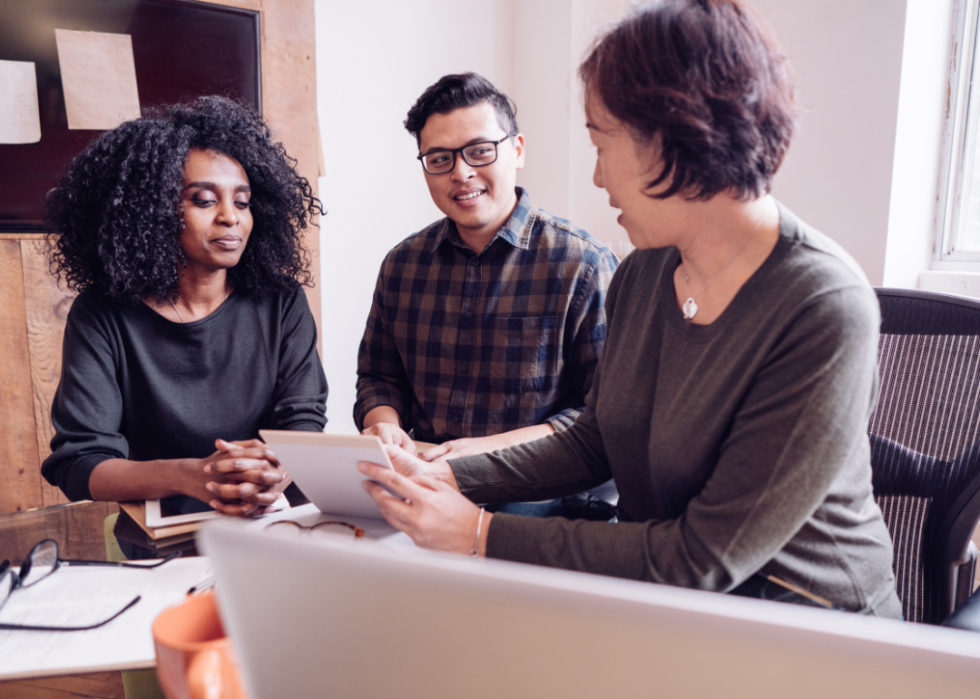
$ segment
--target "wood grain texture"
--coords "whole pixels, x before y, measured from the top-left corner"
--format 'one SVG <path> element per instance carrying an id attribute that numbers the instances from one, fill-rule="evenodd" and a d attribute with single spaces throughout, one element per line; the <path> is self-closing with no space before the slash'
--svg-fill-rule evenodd
<path id="1" fill-rule="evenodd" d="M 3 431 L 0 437 L 0 513 L 18 511 L 43 505 L 30 367 L 30 360 L 22 267 L 21 242 L 16 240 L 0 240 L 0 328 L 3 336 L 0 342 L 0 423 Z"/>
<path id="2" fill-rule="evenodd" d="M 220 5 L 256 11 L 260 11 L 262 6 L 262 0 L 202 0 L 210 4 Z"/>
<path id="3" fill-rule="evenodd" d="M 24 288 L 26 305 L 27 334 L 30 351 L 30 374 L 33 386 L 33 412 L 36 425 L 38 465 L 51 453 L 50 444 L 54 431 L 51 422 L 51 404 L 60 379 L 63 335 L 68 312 L 75 296 L 61 288 L 56 278 L 49 273 L 44 241 L 25 240 L 21 242 Z M 68 502 L 62 492 L 40 478 L 44 506 Z"/>
<path id="4" fill-rule="evenodd" d="M 309 181 L 315 196 L 317 191 L 320 158 L 317 124 L 314 3 L 310 0 L 261 0 L 261 32 L 263 113 L 276 140 L 281 141 L 288 154 L 296 159 L 298 172 Z M 309 254 L 316 286 L 306 289 L 308 300 L 318 328 L 318 345 L 322 348 L 321 305 L 319 286 L 319 227 L 312 227 L 306 234 L 304 245 Z"/>
<path id="5" fill-rule="evenodd" d="M 105 672 L 83 675 L 67 676 L 0 682 L 0 698 L 5 699 L 73 699 L 77 698 L 96 699 L 126 699 L 120 672 Z"/>
<path id="6" fill-rule="evenodd" d="M 66 502 L 63 494 L 40 478 L 40 464 L 49 453 L 51 436 L 50 407 L 59 378 L 64 324 L 72 299 L 49 274 L 43 252 L 44 234 L 0 232 L 0 331 L 4 336 L 0 353 L 0 419 L 4 420 L 0 441 L 0 513 Z M 210 0 L 215 4 L 260 11 L 263 111 L 275 139 L 281 141 L 316 194 L 321 155 L 317 131 L 314 0 Z M 319 228 L 313 227 L 306 235 L 303 244 L 310 256 L 315 286 L 305 290 L 318 328 L 318 346 L 322 348 L 321 305 L 319 286 Z"/>
<path id="7" fill-rule="evenodd" d="M 321 171 L 322 154 L 319 140 L 316 95 L 315 36 L 315 9 L 313 0 L 205 0 L 213 4 L 260 11 L 262 94 L 263 113 L 275 140 L 282 142 L 288 154 L 297 160 L 297 171 L 310 182 L 314 195 L 318 193 L 318 177 Z M 318 328 L 318 348 L 322 349 L 319 246 L 319 227 L 312 227 L 305 236 L 304 246 L 310 256 L 314 287 L 306 289 L 307 297 Z"/>
<path id="8" fill-rule="evenodd" d="M 36 543 L 49 537 L 58 543 L 60 556 L 67 559 L 90 560 L 106 560 L 107 556 L 105 547 L 104 522 L 108 516 L 119 511 L 118 505 L 114 503 L 84 501 L 70 504 L 0 515 L 0 560 L 9 559 L 13 565 L 19 565 Z"/>
<path id="9" fill-rule="evenodd" d="M 0 515 L 0 557 L 10 558 L 14 565 L 19 565 L 35 543 L 45 538 L 53 538 L 58 542 L 60 555 L 64 558 L 96 560 L 106 560 L 106 551 L 103 531 L 105 518 L 119 509 L 114 503 L 81 502 L 4 515 Z M 0 699 L 71 699 L 81 697 L 100 699 L 125 699 L 122 677 L 118 671 L 0 682 Z"/>

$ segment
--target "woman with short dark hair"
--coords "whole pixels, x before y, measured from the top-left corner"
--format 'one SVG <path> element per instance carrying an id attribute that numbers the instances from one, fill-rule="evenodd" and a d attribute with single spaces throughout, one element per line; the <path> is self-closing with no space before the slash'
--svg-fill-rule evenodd
<path id="1" fill-rule="evenodd" d="M 201 97 L 194 102 L 161 109 L 97 136 L 75 160 L 47 202 L 52 267 L 78 293 L 66 322 L 61 380 L 51 409 L 55 435 L 41 472 L 70 498 L 122 501 L 175 497 L 173 506 L 183 511 L 202 509 L 201 500 L 227 514 L 254 515 L 273 503 L 289 481 L 272 452 L 257 439 L 259 428 L 323 431 L 327 384 L 316 350 L 316 328 L 301 284 L 312 282 L 301 236 L 322 210 L 307 181 L 298 175 L 281 145 L 272 141 L 262 120 L 247 107 L 220 97 Z"/>
<path id="2" fill-rule="evenodd" d="M 636 249 L 617 270 L 607 299 L 608 335 L 585 412 L 568 431 L 521 447 L 440 464 L 423 464 L 404 454 L 394 454 L 399 475 L 364 463 L 363 470 L 407 499 L 398 500 L 376 485 L 367 486 L 388 520 L 428 547 L 715 591 L 756 594 L 759 581 L 778 579 L 847 610 L 890 617 L 902 615 L 892 573 L 891 541 L 872 493 L 867 423 L 876 395 L 877 299 L 859 267 L 835 242 L 806 225 L 767 193 L 788 147 L 796 116 L 791 68 L 770 33 L 747 6 L 735 0 L 663 0 L 641 7 L 599 39 L 579 70 L 585 86 L 587 123 L 597 154 L 594 184 L 605 189 Z M 618 485 L 620 518 L 614 524 L 486 514 L 473 502 L 534 500 L 579 492 L 611 477 Z"/>

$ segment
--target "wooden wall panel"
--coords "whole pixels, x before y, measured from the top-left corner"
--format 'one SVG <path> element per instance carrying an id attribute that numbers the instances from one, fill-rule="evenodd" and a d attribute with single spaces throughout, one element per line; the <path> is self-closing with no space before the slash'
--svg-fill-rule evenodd
<path id="1" fill-rule="evenodd" d="M 126 699 L 125 690 L 120 672 L 104 672 L 80 675 L 57 676 L 0 682 L 0 697 L 7 699 Z"/>
<path id="2" fill-rule="evenodd" d="M 48 270 L 44 240 L 26 240 L 21 242 L 21 248 L 26 306 L 27 334 L 30 352 L 30 364 L 33 389 L 33 406 L 36 425 L 38 458 L 42 461 L 51 453 L 50 443 L 54 433 L 50 418 L 52 401 L 60 379 L 63 335 L 68 312 L 74 299 L 74 295 L 62 289 Z M 41 483 L 44 506 L 69 502 L 59 488 L 50 485 L 42 476 Z"/>
<path id="3" fill-rule="evenodd" d="M 0 536 L 3 558 L 9 559 L 12 565 L 19 565 L 35 544 L 46 538 L 54 539 L 58 543 L 60 555 L 67 559 L 107 560 L 104 532 L 104 522 L 106 517 L 119 511 L 117 503 L 83 501 L 58 507 L 37 509 L 32 511 L 0 516 Z"/>
<path id="4" fill-rule="evenodd" d="M 73 298 L 48 274 L 41 235 L 0 232 L 0 421 L 0 513 L 65 502 L 64 496 L 40 477 L 40 463 L 48 455 L 51 436 L 50 405 L 59 380 L 64 323 Z M 314 0 L 211 0 L 212 3 L 260 11 L 263 113 L 275 137 L 297 161 L 298 172 L 307 179 L 316 194 L 321 158 L 317 123 Z M 311 229 L 304 242 L 312 263 L 315 286 L 306 292 L 318 329 L 321 320 L 319 281 L 319 228 Z"/>
<path id="5" fill-rule="evenodd" d="M 322 158 L 318 128 L 316 96 L 315 9 L 313 0 L 205 0 L 215 4 L 260 11 L 262 92 L 263 115 L 270 127 L 274 139 L 282 142 L 288 154 L 297 160 L 298 172 L 308 180 L 316 196 Z M 315 286 L 305 291 L 318 328 L 318 347 L 322 348 L 319 247 L 319 227 L 314 227 L 305 235 L 304 246 L 310 255 Z"/>
<path id="6" fill-rule="evenodd" d="M 22 270 L 21 241 L 2 239 L 0 243 L 0 354 L 0 423 L 3 427 L 3 434 L 0 440 L 0 512 L 11 512 L 41 506 L 43 502 L 42 495 L 34 411 Z"/>
<path id="7" fill-rule="evenodd" d="M 201 0 L 209 4 L 221 5 L 256 11 L 260 11 L 262 8 L 262 0 Z"/>
<path id="8" fill-rule="evenodd" d="M 276 140 L 280 140 L 288 153 L 298 161 L 297 169 L 317 194 L 320 157 L 316 96 L 315 9 L 312 0 L 262 0 L 261 17 L 263 115 L 267 120 Z M 321 305 L 319 285 L 319 228 L 314 227 L 306 234 L 305 247 L 310 254 L 316 286 L 307 290 L 307 295 L 319 332 L 319 339 L 322 344 Z"/>

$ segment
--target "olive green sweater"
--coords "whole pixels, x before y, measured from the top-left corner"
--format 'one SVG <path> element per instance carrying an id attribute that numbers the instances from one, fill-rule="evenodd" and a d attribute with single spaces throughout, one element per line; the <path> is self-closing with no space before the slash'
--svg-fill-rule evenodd
<path id="1" fill-rule="evenodd" d="M 584 415 L 566 432 L 511 449 L 451 462 L 462 491 L 475 501 L 527 501 L 579 492 L 614 478 L 620 494 L 621 521 L 615 524 L 495 515 L 488 533 L 487 554 L 493 557 L 715 591 L 730 591 L 758 570 L 779 577 L 852 610 L 899 618 L 902 610 L 894 588 L 891 541 L 872 494 L 869 445 L 866 431 L 877 388 L 876 349 L 879 314 L 875 295 L 860 269 L 839 246 L 780 206 L 780 237 L 773 251 L 717 320 L 706 327 L 686 322 L 676 304 L 671 278 L 680 258 L 676 248 L 635 251 L 617 270 L 607 299 L 608 336 Z"/>

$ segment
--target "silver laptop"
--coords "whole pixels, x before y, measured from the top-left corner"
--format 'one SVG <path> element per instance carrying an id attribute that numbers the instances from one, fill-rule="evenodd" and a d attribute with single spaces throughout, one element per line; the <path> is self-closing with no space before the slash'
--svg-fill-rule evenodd
<path id="1" fill-rule="evenodd" d="M 980 687 L 980 634 L 952 630 L 537 567 L 391 548 L 382 543 L 286 540 L 223 519 L 206 525 L 199 538 L 216 571 L 219 605 L 253 699 L 344 697 L 397 699 L 459 697 L 740 697 L 975 696 Z"/>

